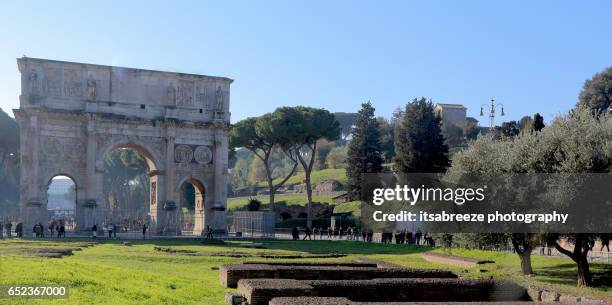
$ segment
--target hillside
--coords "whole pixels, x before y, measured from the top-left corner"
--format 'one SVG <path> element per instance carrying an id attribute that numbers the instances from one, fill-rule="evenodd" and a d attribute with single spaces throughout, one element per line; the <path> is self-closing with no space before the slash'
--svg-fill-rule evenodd
<path id="1" fill-rule="evenodd" d="M 268 207 L 269 199 L 269 195 L 259 195 L 255 196 L 251 196 L 228 198 L 227 205 L 228 210 L 231 211 L 245 209 L 247 205 L 250 198 L 256 198 L 262 202 L 262 208 L 265 209 Z M 295 205 L 306 206 L 307 202 L 307 198 L 305 193 L 297 193 L 293 194 L 279 194 L 275 195 L 275 203 L 278 204 Z M 334 192 L 336 193 L 320 194 L 313 194 L 313 201 L 322 203 L 333 204 L 332 197 L 340 194 L 340 192 Z"/>
<path id="2" fill-rule="evenodd" d="M 347 183 L 346 171 L 342 168 L 338 169 L 325 169 L 313 171 L 311 175 L 311 181 L 313 186 L 322 182 L 326 181 L 333 180 L 337 181 L 345 187 Z M 298 185 L 302 184 L 305 178 L 304 172 L 297 172 L 284 184 L 285 186 L 294 185 Z M 258 186 L 264 187 L 268 185 L 266 181 L 262 181 L 258 183 Z M 274 183 L 278 183 L 281 179 L 274 179 Z"/>
<path id="3" fill-rule="evenodd" d="M 342 185 L 341 190 L 327 193 L 313 193 L 313 201 L 322 203 L 333 204 L 332 198 L 344 192 L 347 183 L 347 179 L 345 169 L 322 169 L 324 170 L 313 171 L 311 177 L 313 189 L 320 183 L 328 181 L 336 181 Z M 307 202 L 306 192 L 297 192 L 295 193 L 277 193 L 275 196 L 275 202 L 280 204 L 305 206 Z M 245 208 L 250 198 L 256 198 L 260 200 L 265 208 L 269 202 L 269 196 L 265 194 L 254 196 L 247 196 L 228 198 L 227 207 L 229 211 L 239 210 Z M 284 189 L 298 189 L 303 187 L 304 183 L 304 172 L 298 172 L 287 181 L 284 185 Z M 261 181 L 256 185 L 263 190 L 267 190 L 267 181 Z M 280 178 L 274 181 L 276 183 L 280 182 Z"/>

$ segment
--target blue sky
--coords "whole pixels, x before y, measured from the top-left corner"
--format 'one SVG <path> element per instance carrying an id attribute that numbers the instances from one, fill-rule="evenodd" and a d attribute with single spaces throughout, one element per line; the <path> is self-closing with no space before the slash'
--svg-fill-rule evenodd
<path id="1" fill-rule="evenodd" d="M 609 20 L 612 2 L 607 1 L 308 1 L 120 1 L 0 1 L 0 107 L 6 110 L 18 107 L 19 79 L 15 59 L 23 54 L 33 57 L 233 77 L 231 102 L 232 120 L 259 115 L 285 105 L 304 105 L 327 108 L 331 111 L 357 112 L 361 101 L 372 100 L 378 115 L 389 116 L 394 109 L 419 96 L 431 97 L 434 102 L 465 104 L 469 115 L 478 117 L 479 107 L 493 96 L 505 106 L 508 120 L 539 112 L 547 118 L 564 113 L 574 105 L 583 82 L 612 63 L 612 41 Z"/>

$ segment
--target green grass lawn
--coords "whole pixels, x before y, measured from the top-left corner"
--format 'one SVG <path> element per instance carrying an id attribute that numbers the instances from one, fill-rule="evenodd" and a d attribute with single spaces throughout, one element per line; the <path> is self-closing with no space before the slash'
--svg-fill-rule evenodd
<path id="1" fill-rule="evenodd" d="M 228 198 L 227 202 L 227 206 L 228 210 L 232 211 L 241 209 L 246 207 L 248 203 L 249 198 L 257 198 L 262 202 L 263 208 L 267 208 L 269 201 L 269 195 L 259 195 L 257 196 Z M 287 205 L 296 205 L 305 206 L 307 203 L 307 198 L 305 193 L 300 193 L 296 194 L 275 194 L 275 203 L 280 203 L 281 201 L 285 201 Z M 321 195 L 313 194 L 313 201 L 318 202 L 332 204 L 332 197 L 341 193 L 331 193 L 329 194 L 323 194 Z"/>
<path id="2" fill-rule="evenodd" d="M 535 277 L 524 277 L 520 275 L 519 261 L 515 255 L 485 251 L 453 249 L 453 254 L 492 260 L 496 263 L 470 268 L 458 268 L 425 262 L 419 254 L 433 249 L 425 247 L 398 245 L 366 244 L 348 241 L 276 241 L 264 242 L 268 250 L 240 248 L 240 242 L 231 242 L 223 246 L 203 245 L 194 240 L 162 240 L 132 241 L 133 246 L 125 246 L 116 241 L 109 241 L 77 252 L 73 255 L 58 259 L 47 259 L 30 257 L 14 252 L 20 248 L 39 247 L 67 247 L 72 244 L 68 242 L 22 240 L 0 241 L 0 285 L 46 284 L 51 285 L 68 285 L 70 298 L 66 300 L 26 300 L 19 302 L 6 299 L 0 300 L 0 304 L 193 304 L 216 305 L 224 303 L 224 293 L 236 290 L 223 288 L 219 282 L 218 273 L 213 267 L 248 260 L 263 260 L 259 258 L 234 258 L 205 255 L 213 253 L 273 253 L 277 254 L 302 253 L 343 253 L 349 256 L 341 258 L 323 259 L 327 261 L 334 260 L 351 261 L 361 258 L 384 260 L 404 266 L 418 268 L 445 268 L 467 277 L 489 277 L 509 279 L 525 284 L 551 285 L 561 291 L 607 299 L 612 299 L 612 287 L 586 288 L 575 288 L 576 265 L 566 259 L 543 257 L 533 257 Z M 154 246 L 171 247 L 175 249 L 196 250 L 204 255 L 198 256 L 154 252 Z M 592 264 L 591 269 L 596 276 L 612 272 L 612 265 Z M 445 252 L 444 248 L 432 251 Z M 479 269 L 487 269 L 484 273 Z"/>
<path id="3" fill-rule="evenodd" d="M 325 169 L 313 171 L 311 174 L 311 181 L 313 185 L 315 185 L 321 182 L 329 180 L 336 180 L 346 187 L 347 181 L 346 172 L 343 168 L 341 169 Z M 305 176 L 303 171 L 299 171 L 286 181 L 285 185 L 291 185 L 302 184 L 304 180 Z M 261 186 L 267 186 L 267 181 L 262 181 L 258 184 Z M 274 183 L 277 183 L 281 181 L 280 177 L 279 179 L 274 179 Z"/>
<path id="4" fill-rule="evenodd" d="M 361 201 L 351 201 L 349 202 L 341 203 L 336 205 L 334 209 L 334 213 L 346 213 L 350 212 L 354 216 L 360 217 L 361 215 Z"/>

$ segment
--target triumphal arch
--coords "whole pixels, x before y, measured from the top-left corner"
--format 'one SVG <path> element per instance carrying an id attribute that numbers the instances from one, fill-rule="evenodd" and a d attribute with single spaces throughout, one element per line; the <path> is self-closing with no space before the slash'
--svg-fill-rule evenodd
<path id="1" fill-rule="evenodd" d="M 103 194 L 104 157 L 111 150 L 122 147 L 135 149 L 146 159 L 149 166 L 150 188 L 149 202 L 150 230 L 156 234 L 171 235 L 180 234 L 181 185 L 187 181 L 195 186 L 195 222 L 193 231 L 197 234 L 209 227 L 219 231 L 226 231 L 226 212 L 230 83 L 229 78 L 49 60 L 22 57 L 17 60 L 21 78 L 20 108 L 13 111 L 20 127 L 21 168 L 20 187 L 22 221 L 26 232 L 30 232 L 35 223 L 47 224 L 47 188 L 51 179 L 58 175 L 68 176 L 74 181 L 76 189 L 76 231 L 87 232 L 95 223 L 100 228 L 109 218 L 110 209 L 108 201 Z"/>

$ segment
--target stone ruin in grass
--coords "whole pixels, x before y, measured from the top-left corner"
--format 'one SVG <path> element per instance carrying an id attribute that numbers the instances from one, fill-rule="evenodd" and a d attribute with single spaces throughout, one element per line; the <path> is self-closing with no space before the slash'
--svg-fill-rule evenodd
<path id="1" fill-rule="evenodd" d="M 568 304 L 604 304 L 599 302 L 577 297 L 556 295 L 552 299 L 549 292 L 535 289 L 527 289 L 512 282 L 492 279 L 464 279 L 449 271 L 439 270 L 401 268 L 378 263 L 310 262 L 306 263 L 288 262 L 245 262 L 241 264 L 226 265 L 219 268 L 221 283 L 228 288 L 237 287 L 237 293 L 226 294 L 226 301 L 231 304 L 239 305 L 390 305 L 461 304 L 466 305 L 471 303 L 483 305 L 492 304 L 528 304 L 533 303 L 544 304 L 548 302 L 564 301 Z"/>
<path id="2" fill-rule="evenodd" d="M 365 280 L 379 278 L 456 278 L 456 275 L 448 271 L 395 268 L 381 268 L 375 263 L 258 263 L 246 263 L 234 265 L 225 265 L 220 268 L 220 279 L 223 286 L 230 288 L 236 288 L 240 279 L 283 279 L 306 280 Z"/>

